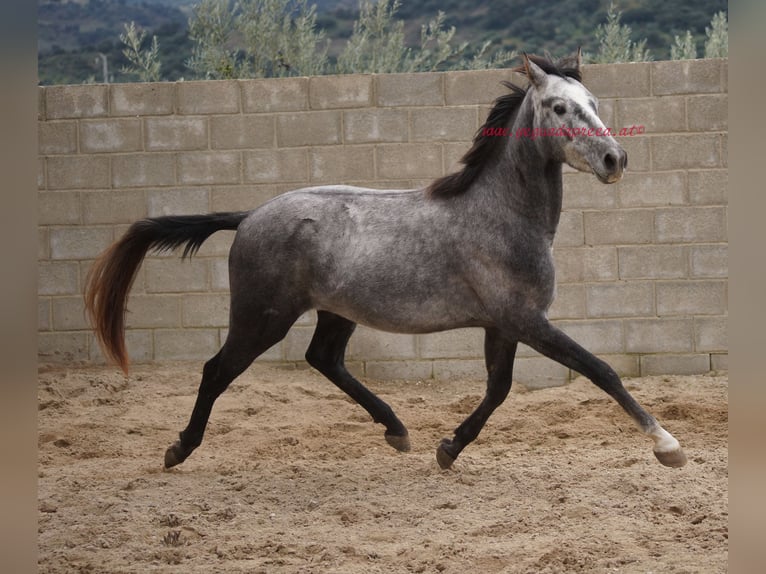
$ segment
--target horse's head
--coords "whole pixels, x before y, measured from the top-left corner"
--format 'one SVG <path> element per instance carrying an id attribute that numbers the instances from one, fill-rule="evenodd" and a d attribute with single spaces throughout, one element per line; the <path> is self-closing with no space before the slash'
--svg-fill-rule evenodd
<path id="1" fill-rule="evenodd" d="M 540 145 L 547 146 L 555 158 L 581 171 L 592 173 L 603 183 L 613 183 L 620 180 L 627 165 L 627 154 L 598 117 L 598 100 L 576 79 L 568 75 L 548 73 L 525 54 L 522 70 L 531 82 L 527 97 L 531 102 L 534 112 L 532 131 Z M 579 49 L 577 55 L 567 61 L 578 78 L 581 60 Z"/>

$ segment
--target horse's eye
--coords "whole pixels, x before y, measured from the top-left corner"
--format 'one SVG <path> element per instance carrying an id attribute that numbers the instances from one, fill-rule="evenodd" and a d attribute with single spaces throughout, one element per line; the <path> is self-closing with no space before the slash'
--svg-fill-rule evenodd
<path id="1" fill-rule="evenodd" d="M 556 114 L 560 116 L 565 114 L 566 112 L 566 107 L 562 104 L 557 104 L 555 105 L 554 105 L 553 109 Z"/>

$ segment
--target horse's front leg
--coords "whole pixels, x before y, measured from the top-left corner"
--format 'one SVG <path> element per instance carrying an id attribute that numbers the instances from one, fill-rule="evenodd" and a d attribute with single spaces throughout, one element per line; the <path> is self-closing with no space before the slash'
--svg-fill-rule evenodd
<path id="1" fill-rule="evenodd" d="M 485 334 L 485 362 L 488 373 L 487 388 L 484 398 L 477 408 L 456 430 L 452 439 L 447 438 L 443 439 L 437 449 L 436 457 L 438 463 L 442 469 L 449 468 L 463 449 L 476 438 L 492 413 L 506 398 L 511 388 L 513 363 L 518 342 L 504 338 L 496 329 L 486 329 Z"/>
<path id="2" fill-rule="evenodd" d="M 657 420 L 640 405 L 624 387 L 619 377 L 610 366 L 590 353 L 557 328 L 550 324 L 546 318 L 540 315 L 522 322 L 523 328 L 514 330 L 521 332 L 518 339 L 546 356 L 584 375 L 613 398 L 634 420 L 642 432 L 654 440 L 654 454 L 663 465 L 671 467 L 683 467 L 688 460 L 678 441 L 659 424 Z"/>

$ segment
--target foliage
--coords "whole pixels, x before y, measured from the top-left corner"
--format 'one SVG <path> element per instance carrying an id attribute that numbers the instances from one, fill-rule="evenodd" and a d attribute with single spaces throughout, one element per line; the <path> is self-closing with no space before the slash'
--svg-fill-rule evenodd
<path id="1" fill-rule="evenodd" d="M 202 0 L 194 6 L 192 15 L 189 20 L 188 34 L 194 44 L 192 55 L 187 62 L 187 67 L 198 77 L 208 79 L 226 79 L 238 77 L 241 65 L 238 61 L 237 52 L 229 48 L 233 36 L 235 32 L 235 15 L 230 11 L 228 0 Z"/>
<path id="2" fill-rule="evenodd" d="M 693 36 L 689 30 L 687 30 L 684 36 L 680 38 L 677 34 L 674 38 L 674 43 L 671 47 L 671 60 L 694 59 L 697 57 L 697 52 Z"/>
<path id="3" fill-rule="evenodd" d="M 539 53 L 567 54 L 581 46 L 585 52 L 595 54 L 600 47 L 593 31 L 606 20 L 607 0 L 547 0 L 543 2 L 522 2 L 518 0 L 485 0 L 479 3 L 466 0 L 401 0 L 394 21 L 403 20 L 401 45 L 413 56 L 419 49 L 422 29 L 442 11 L 444 15 L 439 28 L 442 33 L 455 32 L 447 43 L 454 52 L 468 41 L 470 45 L 460 55 L 454 54 L 438 65 L 436 69 L 502 67 L 516 50 Z M 189 35 L 189 19 L 193 6 L 203 0 L 38 0 L 38 76 L 42 84 L 79 83 L 90 76 L 101 79 L 102 71 L 94 62 L 100 52 L 105 55 L 116 81 L 136 81 L 137 75 L 119 73 L 120 67 L 131 65 L 123 54 L 119 36 L 124 30 L 124 23 L 133 21 L 138 29 L 158 37 L 163 79 L 173 81 L 187 77 L 208 77 L 206 72 L 197 72 L 187 67 L 192 60 L 204 56 L 194 48 L 199 45 Z M 722 11 L 725 23 L 727 0 L 625 0 L 617 5 L 622 9 L 620 23 L 631 28 L 634 38 L 646 38 L 645 46 L 656 59 L 668 59 L 676 35 L 683 39 L 686 29 L 690 30 L 701 58 L 706 41 L 706 27 L 711 28 L 711 15 Z M 309 5 L 316 2 L 315 30 L 325 32 L 316 47 L 321 53 L 327 47 L 324 73 L 337 72 L 336 62 L 353 33 L 354 23 L 359 17 L 357 0 L 308 0 Z M 213 70 L 209 77 L 245 77 L 255 75 L 254 64 L 242 70 L 247 56 L 242 34 L 234 27 L 228 41 L 221 46 L 228 51 L 220 66 L 204 66 Z M 292 54 L 285 62 L 300 69 L 306 64 L 294 64 L 295 58 Z M 722 29 L 724 41 L 718 43 L 728 49 L 726 24 Z M 425 46 L 437 58 L 438 50 L 433 43 Z M 721 38 L 714 25 L 707 33 Z M 228 7 L 233 8 L 235 0 L 229 0 Z"/>
<path id="4" fill-rule="evenodd" d="M 456 28 L 444 29 L 445 13 L 438 10 L 436 17 L 421 26 L 418 48 L 409 48 L 405 42 L 404 21 L 394 18 L 401 5 L 400 1 L 378 0 L 361 0 L 359 19 L 354 24 L 353 31 L 338 59 L 336 69 L 338 73 L 378 73 L 432 71 L 439 69 L 492 67 L 504 64 L 513 55 L 504 52 L 493 58 L 486 58 L 485 54 L 490 43 L 486 41 L 471 60 L 466 60 L 468 42 L 453 45 Z"/>
<path id="5" fill-rule="evenodd" d="M 719 58 L 728 57 L 728 22 L 726 13 L 722 11 L 714 15 L 712 19 L 710 28 L 706 27 L 705 30 L 707 38 L 705 45 L 705 58 Z"/>
<path id="6" fill-rule="evenodd" d="M 610 2 L 608 10 L 606 23 L 600 24 L 595 33 L 596 38 L 600 44 L 597 54 L 589 59 L 595 63 L 613 63 L 652 60 L 649 51 L 646 47 L 647 40 L 643 39 L 636 43 L 631 40 L 632 31 L 630 27 L 620 23 L 622 12 L 615 10 L 614 2 Z"/>
<path id="7" fill-rule="evenodd" d="M 120 40 L 125 47 L 122 51 L 125 58 L 131 63 L 120 68 L 123 73 L 136 75 L 141 82 L 155 82 L 160 81 L 161 62 L 159 60 L 159 43 L 156 35 L 152 36 L 151 48 L 147 49 L 142 47 L 146 34 L 145 30 L 138 31 L 133 21 L 125 26 L 125 32 L 119 36 Z"/>

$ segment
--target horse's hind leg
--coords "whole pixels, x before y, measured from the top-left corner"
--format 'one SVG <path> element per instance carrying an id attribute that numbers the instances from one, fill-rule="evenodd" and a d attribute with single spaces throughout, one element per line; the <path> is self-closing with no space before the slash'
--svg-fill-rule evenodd
<path id="1" fill-rule="evenodd" d="M 166 450 L 164 461 L 165 468 L 169 468 L 181 463 L 200 445 L 215 401 L 226 389 L 230 383 L 246 369 L 260 355 L 282 339 L 298 316 L 297 313 L 279 322 L 264 314 L 261 321 L 255 320 L 251 323 L 239 319 L 231 325 L 226 341 L 219 352 L 204 365 L 202 379 L 196 400 L 188 425 L 179 435 L 179 439 Z"/>
<path id="2" fill-rule="evenodd" d="M 347 344 L 357 324 L 327 311 L 319 311 L 316 329 L 306 354 L 306 359 L 310 365 L 314 367 L 359 404 L 370 414 L 375 422 L 381 423 L 386 427 L 385 436 L 388 443 L 399 451 L 410 451 L 410 444 L 407 430 L 389 406 L 350 374 L 344 364 L 344 355 Z"/>
<path id="3" fill-rule="evenodd" d="M 655 441 L 653 453 L 664 466 L 680 467 L 686 464 L 687 459 L 678 441 L 658 423 L 656 419 L 641 406 L 624 387 L 619 377 L 610 366 L 587 351 L 561 331 L 552 325 L 543 317 L 538 317 L 525 322 L 525 333 L 522 341 L 541 353 L 584 375 L 613 398 L 631 416 L 642 431 Z"/>
<path id="4" fill-rule="evenodd" d="M 485 359 L 488 376 L 486 393 L 481 403 L 476 409 L 456 430 L 452 439 L 444 438 L 438 446 L 436 456 L 439 466 L 443 469 L 449 468 L 463 449 L 477 437 L 490 416 L 499 405 L 503 403 L 511 388 L 513 364 L 518 342 L 506 339 L 495 329 L 487 329 L 485 333 Z"/>

